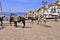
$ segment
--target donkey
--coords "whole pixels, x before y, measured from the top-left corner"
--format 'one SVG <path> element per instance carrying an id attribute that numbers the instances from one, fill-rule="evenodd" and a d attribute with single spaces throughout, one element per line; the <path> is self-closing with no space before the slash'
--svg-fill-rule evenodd
<path id="1" fill-rule="evenodd" d="M 1 27 L 3 24 L 3 18 L 6 16 L 1 16 L 0 19 L 1 23 Z"/>
<path id="2" fill-rule="evenodd" d="M 40 16 L 38 16 L 38 23 L 37 23 L 38 25 L 40 21 L 41 24 L 43 21 L 45 25 L 46 23 L 46 15 L 44 14 L 40 14 Z"/>
<path id="3" fill-rule="evenodd" d="M 37 20 L 38 23 L 36 24 L 39 24 L 39 22 L 42 23 L 44 22 L 46 25 L 46 20 L 45 15 L 40 14 L 39 16 L 31 17 L 30 20 L 31 20 L 30 24 L 33 23 L 35 23 L 33 22 Z"/>
<path id="4" fill-rule="evenodd" d="M 16 19 L 18 21 L 13 20 L 16 18 L 10 16 L 10 21 L 9 19 L 10 24 L 10 26 L 12 21 L 15 25 L 16 28 L 17 26 L 17 22 L 22 22 L 23 24 L 23 28 L 25 28 L 25 18 L 24 18 L 20 16 Z"/>

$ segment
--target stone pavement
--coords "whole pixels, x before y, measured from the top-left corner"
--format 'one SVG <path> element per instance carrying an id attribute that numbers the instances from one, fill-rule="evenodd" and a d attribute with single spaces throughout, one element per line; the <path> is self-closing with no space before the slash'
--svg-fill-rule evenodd
<path id="1" fill-rule="evenodd" d="M 9 26 L 8 24 L 10 23 L 6 22 L 4 24 L 4 28 L 0 30 L 0 40 L 60 40 L 60 21 L 58 22 L 53 21 L 55 20 L 50 21 L 52 20 L 48 20 L 46 24 L 47 25 L 42 25 L 32 24 L 26 23 L 26 27 L 24 28 L 22 28 L 22 23 L 18 23 L 18 27 L 16 28 L 13 26 Z"/>

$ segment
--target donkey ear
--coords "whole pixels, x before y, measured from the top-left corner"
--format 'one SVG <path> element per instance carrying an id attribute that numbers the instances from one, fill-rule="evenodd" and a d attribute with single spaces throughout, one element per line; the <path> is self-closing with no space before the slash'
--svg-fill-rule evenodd
<path id="1" fill-rule="evenodd" d="M 20 20 L 20 17 L 18 17 L 18 20 Z"/>
<path id="2" fill-rule="evenodd" d="M 18 22 L 21 22 L 21 20 L 19 16 L 18 18 Z"/>
<path id="3" fill-rule="evenodd" d="M 4 18 L 6 16 L 1 17 Z"/>

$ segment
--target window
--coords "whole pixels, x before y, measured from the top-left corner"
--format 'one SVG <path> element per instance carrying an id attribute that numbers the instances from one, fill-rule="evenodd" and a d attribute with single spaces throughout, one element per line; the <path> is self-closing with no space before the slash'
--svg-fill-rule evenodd
<path id="1" fill-rule="evenodd" d="M 51 9 L 51 11 L 52 13 L 56 13 L 56 7 L 54 5 Z"/>

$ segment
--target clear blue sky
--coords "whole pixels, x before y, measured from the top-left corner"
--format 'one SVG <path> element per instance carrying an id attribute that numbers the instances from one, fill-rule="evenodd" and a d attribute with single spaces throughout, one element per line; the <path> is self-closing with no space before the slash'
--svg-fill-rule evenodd
<path id="1" fill-rule="evenodd" d="M 47 1 L 48 3 L 47 4 L 53 3 L 57 1 L 55 0 L 1 0 L 3 11 L 4 12 L 10 12 L 8 11 L 15 12 L 27 12 L 28 11 L 37 9 L 43 6 L 42 3 L 42 1 Z M 11 8 L 11 9 L 10 10 L 10 8 Z"/>

